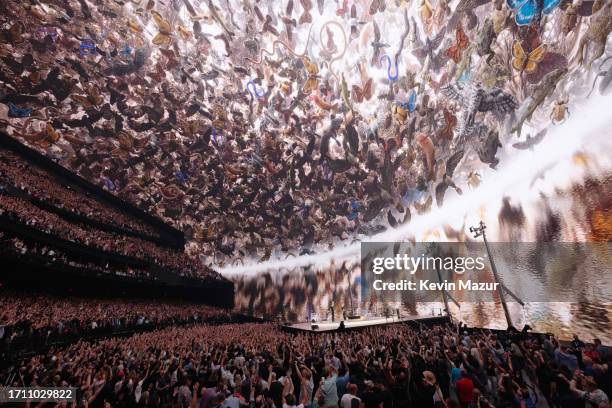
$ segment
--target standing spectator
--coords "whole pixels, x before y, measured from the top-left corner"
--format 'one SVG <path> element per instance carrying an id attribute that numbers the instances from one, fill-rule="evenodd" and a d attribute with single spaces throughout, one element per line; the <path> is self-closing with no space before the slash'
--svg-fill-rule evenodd
<path id="1" fill-rule="evenodd" d="M 586 408 L 599 408 L 602 406 L 607 407 L 609 403 L 609 399 L 605 392 L 598 388 L 598 385 L 592 377 L 585 377 L 582 373 L 578 372 L 574 377 L 570 383 L 570 390 L 576 394 L 581 401 L 584 401 Z M 584 390 L 578 388 L 576 383 L 580 380 L 584 385 Z"/>
<path id="2" fill-rule="evenodd" d="M 186 408 L 190 405 L 192 398 L 191 390 L 190 385 L 191 387 L 191 380 L 188 378 L 184 378 L 182 384 L 178 389 L 177 400 L 178 403 L 181 408 Z"/>
<path id="3" fill-rule="evenodd" d="M 296 404 L 295 398 L 293 394 L 290 394 L 285 397 L 285 401 L 282 406 L 282 408 L 304 408 L 304 405 L 302 404 L 296 405 L 295 402 Z"/>
<path id="4" fill-rule="evenodd" d="M 607 347 L 603 346 L 603 345 L 600 339 L 596 338 L 593 340 L 594 344 L 594 348 L 595 350 L 599 355 L 603 362 L 605 360 L 607 356 Z"/>
<path id="5" fill-rule="evenodd" d="M 499 391 L 498 400 L 498 404 L 500 408 L 521 408 L 521 403 L 513 384 L 512 378 L 509 374 L 505 373 L 500 378 L 498 387 Z"/>
<path id="6" fill-rule="evenodd" d="M 574 372 L 578 367 L 578 360 L 576 355 L 572 354 L 568 351 L 567 346 L 561 345 L 554 351 L 556 362 L 560 365 L 566 366 L 570 372 Z"/>
<path id="7" fill-rule="evenodd" d="M 284 385 L 279 379 L 277 379 L 276 375 L 271 364 L 268 369 L 269 369 L 269 381 L 268 379 L 269 387 L 269 392 L 270 396 L 274 402 L 274 404 L 278 407 L 282 406 L 283 393 Z"/>
<path id="8" fill-rule="evenodd" d="M 362 405 L 361 399 L 356 396 L 357 392 L 357 385 L 349 383 L 346 388 L 346 393 L 342 396 L 340 404 L 342 408 L 355 408 L 354 401 L 357 407 L 361 407 Z"/>
<path id="9" fill-rule="evenodd" d="M 467 371 L 464 368 L 461 372 L 461 376 L 456 385 L 457 396 L 462 408 L 466 408 L 470 406 L 473 400 L 474 384 Z"/>
<path id="10" fill-rule="evenodd" d="M 332 367 L 328 366 L 323 369 L 323 377 L 320 384 L 321 390 L 321 395 L 324 400 L 324 408 L 333 408 L 337 407 L 338 402 L 337 385 L 336 387 L 337 375 L 335 369 Z"/>
<path id="11" fill-rule="evenodd" d="M 579 338 L 577 334 L 575 334 L 573 335 L 573 339 L 570 343 L 571 347 L 576 351 L 581 351 L 584 349 L 585 345 L 585 343 L 581 340 Z"/>
<path id="12" fill-rule="evenodd" d="M 302 405 L 306 408 L 310 408 L 312 402 L 313 396 L 314 384 L 312 376 L 312 372 L 309 368 L 304 365 L 301 366 L 301 371 L 297 361 L 296 360 L 295 366 L 297 375 L 300 381 L 300 401 Z"/>

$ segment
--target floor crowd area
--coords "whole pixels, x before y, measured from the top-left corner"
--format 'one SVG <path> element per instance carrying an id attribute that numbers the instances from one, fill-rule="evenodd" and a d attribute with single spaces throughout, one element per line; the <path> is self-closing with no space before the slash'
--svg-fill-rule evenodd
<path id="1" fill-rule="evenodd" d="M 90 342 L 80 341 L 64 348 L 52 348 L 43 354 L 24 359 L 0 374 L 0 380 L 15 386 L 77 386 L 79 404 L 91 407 L 262 407 L 273 408 L 302 407 L 332 408 L 429 407 L 609 407 L 612 380 L 612 353 L 598 341 L 586 342 L 576 338 L 569 344 L 561 344 L 553 336 L 525 331 L 492 332 L 451 325 L 413 328 L 400 324 L 348 332 L 291 334 L 270 323 L 199 325 L 172 327 L 121 338 L 110 338 Z M 77 310 L 79 303 L 67 301 L 67 310 Z M 59 317 L 62 313 L 52 312 L 52 316 Z M 29 307 L 25 299 L 21 307 Z"/>

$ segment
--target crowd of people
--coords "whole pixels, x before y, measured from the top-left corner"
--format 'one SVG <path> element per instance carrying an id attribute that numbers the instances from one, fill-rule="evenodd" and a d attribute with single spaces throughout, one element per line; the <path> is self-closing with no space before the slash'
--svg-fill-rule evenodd
<path id="1" fill-rule="evenodd" d="M 204 279 L 219 279 L 220 275 L 201 263 L 198 258 L 175 250 L 163 247 L 146 239 L 122 234 L 125 230 L 141 233 L 150 237 L 159 236 L 155 229 L 143 222 L 135 220 L 124 212 L 115 209 L 83 192 L 78 192 L 59 180 L 53 175 L 25 160 L 16 153 L 3 149 L 0 153 L 0 215 L 65 240 L 99 249 L 103 251 L 122 255 L 152 262 L 179 275 Z M 54 263 L 62 262 L 71 266 L 108 272 L 112 269 L 112 273 L 129 276 L 150 277 L 150 272 L 129 266 L 118 268 L 82 262 L 71 257 L 58 248 L 53 248 L 48 244 L 42 244 L 24 241 L 18 237 L 11 237 L 7 242 L 6 252 L 12 250 L 22 255 L 29 254 L 47 257 Z M 104 231 L 89 225 L 77 223 L 73 220 L 64 218 L 61 212 L 54 213 L 54 209 L 65 210 L 104 224 L 120 228 L 117 232 Z M 51 207 L 43 207 L 40 203 Z"/>
<path id="2" fill-rule="evenodd" d="M 64 297 L 42 294 L 33 294 L 3 290 L 0 293 L 0 342 L 8 352 L 14 349 L 27 348 L 42 343 L 50 343 L 87 336 L 95 336 L 110 335 L 120 331 L 143 328 L 151 329 L 173 325 L 181 325 L 206 322 L 212 320 L 229 320 L 232 315 L 230 311 L 205 305 L 181 301 L 157 301 L 133 299 L 85 298 L 74 296 Z"/>
<path id="3" fill-rule="evenodd" d="M 355 235 L 371 233 L 409 221 L 412 213 L 428 211 L 432 204 L 442 205 L 445 193 L 476 187 L 486 166 L 496 167 L 498 146 L 519 140 L 517 149 L 530 147 L 542 138 L 516 139 L 527 117 L 534 132 L 565 119 L 567 103 L 584 101 L 590 87 L 591 64 L 604 59 L 606 36 L 610 31 L 610 2 L 587 2 L 579 7 L 580 18 L 571 20 L 557 2 L 543 10 L 519 11 L 517 2 L 460 0 L 457 5 L 448 1 L 396 2 L 354 0 L 340 4 L 329 1 L 288 1 L 254 3 L 229 0 L 204 2 L 148 0 L 146 4 L 103 0 L 42 1 L 33 5 L 13 0 L 1 4 L 0 79 L 0 121 L 9 133 L 95 183 L 182 228 L 200 252 L 222 263 L 239 258 L 268 259 L 275 251 L 303 253 Z M 538 105 L 525 98 L 537 91 Z M 568 58 L 570 49 L 579 49 L 575 58 Z M 603 81 L 597 92 L 607 91 Z"/>
<path id="4" fill-rule="evenodd" d="M 201 263 L 199 259 L 178 251 L 163 247 L 146 240 L 116 233 L 99 230 L 95 228 L 70 222 L 58 215 L 43 209 L 24 199 L 6 194 L 0 194 L 0 215 L 22 224 L 35 228 L 43 232 L 71 242 L 80 244 L 114 254 L 118 254 L 152 262 L 179 275 L 204 279 L 222 279 L 219 274 Z"/>
<path id="5" fill-rule="evenodd" d="M 26 262 L 38 262 L 45 265 L 54 267 L 64 271 L 68 268 L 75 268 L 85 273 L 99 272 L 116 276 L 136 277 L 147 279 L 156 279 L 149 269 L 139 267 L 117 261 L 109 262 L 109 258 L 86 259 L 81 255 L 66 252 L 55 246 L 43 244 L 34 240 L 26 240 L 15 237 L 9 237 L 4 233 L 0 231 L 0 254 L 5 256 L 9 259 L 20 259 Z"/>
<path id="6" fill-rule="evenodd" d="M 120 211 L 93 198 L 84 192 L 77 192 L 48 172 L 41 168 L 35 166 L 18 155 L 8 150 L 2 149 L 0 153 L 0 180 L 3 184 L 12 186 L 26 192 L 31 198 L 52 204 L 57 207 L 99 222 L 121 228 L 130 231 L 139 232 L 146 235 L 155 237 L 159 236 L 154 228 L 141 221 L 132 218 L 124 212 Z"/>
<path id="7" fill-rule="evenodd" d="M 588 345 L 576 338 L 569 344 L 560 344 L 552 335 L 534 335 L 525 331 L 492 332 L 451 325 L 413 328 L 400 324 L 343 332 L 321 333 L 287 333 L 268 323 L 262 324 L 195 325 L 188 327 L 173 327 L 123 338 L 113 338 L 92 342 L 80 342 L 26 359 L 0 374 L 3 380 L 14 386 L 72 386 L 77 388 L 78 402 L 84 406 L 127 407 L 131 406 L 214 407 L 315 407 L 319 408 L 460 407 L 587 407 L 608 408 L 612 389 L 612 354 L 596 340 Z"/>

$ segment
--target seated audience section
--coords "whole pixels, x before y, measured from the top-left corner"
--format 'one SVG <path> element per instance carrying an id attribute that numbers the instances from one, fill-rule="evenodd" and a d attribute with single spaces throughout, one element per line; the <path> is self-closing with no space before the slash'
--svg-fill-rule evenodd
<path id="1" fill-rule="evenodd" d="M 233 284 L 195 258 L 183 253 L 184 237 L 180 231 L 118 199 L 5 135 L 0 135 L 0 251 L 0 258 L 4 266 L 0 272 L 0 280 L 4 285 L 24 289 L 58 288 L 63 292 L 102 294 L 136 294 L 141 297 L 171 297 L 229 307 L 233 306 Z"/>

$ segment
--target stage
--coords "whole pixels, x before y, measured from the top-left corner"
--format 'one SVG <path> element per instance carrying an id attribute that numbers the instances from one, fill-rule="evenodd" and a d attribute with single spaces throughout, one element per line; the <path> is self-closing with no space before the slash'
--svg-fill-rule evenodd
<path id="1" fill-rule="evenodd" d="M 360 329 L 368 327 L 378 326 L 402 323 L 411 325 L 422 324 L 428 325 L 433 324 L 444 324 L 450 320 L 447 316 L 426 317 L 415 315 L 413 316 L 402 316 L 399 320 L 397 316 L 385 318 L 384 316 L 361 317 L 357 319 L 350 319 L 344 320 L 345 330 Z M 340 321 L 333 322 L 331 321 L 319 321 L 312 323 L 306 323 L 308 322 L 281 325 L 283 329 L 296 332 L 309 332 L 316 333 L 337 331 L 340 327 Z"/>

